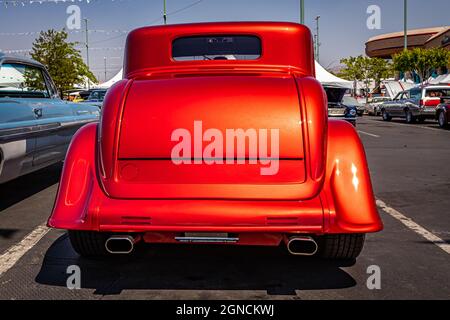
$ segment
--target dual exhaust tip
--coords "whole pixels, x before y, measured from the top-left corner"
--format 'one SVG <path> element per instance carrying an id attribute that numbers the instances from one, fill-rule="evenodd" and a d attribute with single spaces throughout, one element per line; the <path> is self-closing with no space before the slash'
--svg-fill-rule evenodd
<path id="1" fill-rule="evenodd" d="M 291 237 L 285 237 L 285 241 L 288 252 L 293 255 L 304 256 L 312 256 L 316 254 L 318 250 L 318 245 L 316 241 L 311 237 L 307 236 L 293 236 Z M 135 237 L 131 235 L 116 235 L 108 238 L 105 243 L 105 247 L 107 251 L 112 254 L 130 254 L 134 249 L 135 244 L 140 241 L 140 237 Z"/>
<path id="2" fill-rule="evenodd" d="M 302 256 L 312 256 L 316 254 L 319 248 L 317 243 L 312 237 L 308 236 L 294 236 L 290 237 L 285 237 L 285 241 L 288 252 L 293 255 Z"/>
<path id="3" fill-rule="evenodd" d="M 116 235 L 108 238 L 105 243 L 105 247 L 107 252 L 113 254 L 130 254 L 134 249 L 135 244 L 140 240 L 140 237 L 134 237 L 130 235 Z"/>

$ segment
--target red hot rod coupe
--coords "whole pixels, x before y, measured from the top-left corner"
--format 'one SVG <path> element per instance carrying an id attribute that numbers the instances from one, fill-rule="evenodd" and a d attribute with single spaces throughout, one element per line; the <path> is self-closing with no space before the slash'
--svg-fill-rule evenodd
<path id="1" fill-rule="evenodd" d="M 50 227 L 67 229 L 73 248 L 82 256 L 93 256 L 112 253 L 130 253 L 136 243 L 186 243 L 277 246 L 284 242 L 293 255 L 314 255 L 336 259 L 352 259 L 358 256 L 363 246 L 365 233 L 381 231 L 382 224 L 376 208 L 364 149 L 352 124 L 339 120 L 328 120 L 326 94 L 315 76 L 311 32 L 304 26 L 292 23 L 240 22 L 236 23 L 211 23 L 145 27 L 131 32 L 127 37 L 124 67 L 124 78 L 109 90 L 104 102 L 100 123 L 85 125 L 73 138 L 66 159 L 54 209 L 48 223 Z"/>

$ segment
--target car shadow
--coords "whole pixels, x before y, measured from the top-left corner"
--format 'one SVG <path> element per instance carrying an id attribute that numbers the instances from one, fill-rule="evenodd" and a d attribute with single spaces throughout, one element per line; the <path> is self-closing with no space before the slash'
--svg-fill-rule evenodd
<path id="1" fill-rule="evenodd" d="M 58 163 L 40 170 L 17 178 L 2 184 L 0 184 L 0 212 L 11 206 L 55 184 L 59 182 L 60 176 L 62 169 L 62 163 Z"/>
<path id="2" fill-rule="evenodd" d="M 296 290 L 314 290 L 348 288 L 356 285 L 356 281 L 341 268 L 353 265 L 355 261 L 343 263 L 312 258 L 291 256 L 286 252 L 285 248 L 225 246 L 213 245 L 158 245 L 140 244 L 132 255 L 89 259 L 79 257 L 72 248 L 66 233 L 56 240 L 47 251 L 40 270 L 35 279 L 38 284 L 66 287 L 66 281 L 69 276 L 66 272 L 69 265 L 79 265 L 81 272 L 81 287 L 85 289 L 95 289 L 94 294 L 109 295 L 119 294 L 124 290 L 264 290 L 270 295 L 296 295 Z"/>

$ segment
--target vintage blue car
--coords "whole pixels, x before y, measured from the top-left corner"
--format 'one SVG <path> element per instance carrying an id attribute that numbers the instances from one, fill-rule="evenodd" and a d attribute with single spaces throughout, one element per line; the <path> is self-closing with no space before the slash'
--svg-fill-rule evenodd
<path id="1" fill-rule="evenodd" d="M 0 184 L 7 181 L 63 160 L 72 137 L 79 128 L 88 123 L 98 121 L 101 110 L 95 106 L 85 104 L 81 105 L 62 101 L 50 76 L 44 66 L 37 62 L 26 58 L 9 56 L 0 53 Z"/>

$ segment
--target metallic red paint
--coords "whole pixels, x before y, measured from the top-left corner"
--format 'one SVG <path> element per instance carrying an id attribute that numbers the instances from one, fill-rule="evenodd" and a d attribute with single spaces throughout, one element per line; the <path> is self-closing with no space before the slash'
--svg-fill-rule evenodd
<path id="1" fill-rule="evenodd" d="M 143 28 L 130 33 L 126 46 L 125 78 L 108 91 L 104 104 L 101 123 L 84 126 L 74 137 L 68 152 L 54 209 L 48 222 L 49 226 L 60 229 L 143 233 L 145 242 L 173 242 L 174 233 L 192 231 L 240 233 L 240 244 L 278 245 L 285 234 L 367 233 L 382 230 L 382 224 L 376 208 L 364 151 L 355 129 L 346 122 L 327 120 L 326 96 L 320 84 L 315 79 L 311 35 L 306 27 L 289 23 L 252 22 L 181 25 Z M 258 165 L 174 165 L 170 160 L 170 132 L 177 127 L 190 127 L 195 120 L 202 120 L 206 127 L 225 128 L 280 128 L 280 169 L 276 176 L 260 176 Z M 200 34 L 252 34 L 262 38 L 263 53 L 260 59 L 248 61 L 224 60 L 173 62 L 170 52 L 171 41 L 178 37 Z"/>

